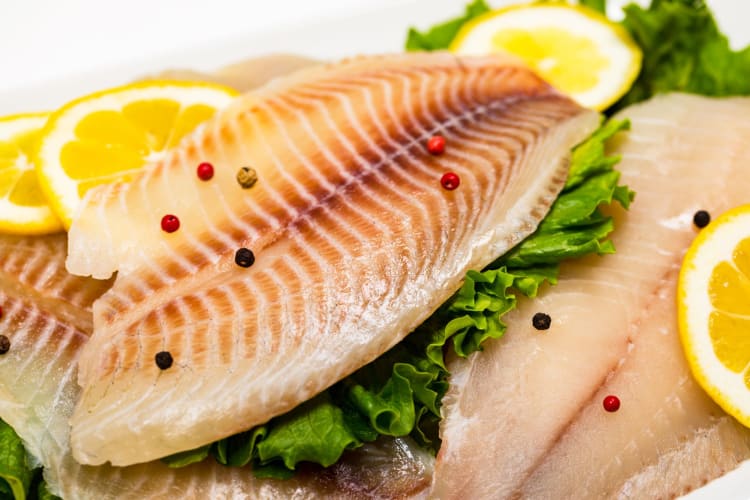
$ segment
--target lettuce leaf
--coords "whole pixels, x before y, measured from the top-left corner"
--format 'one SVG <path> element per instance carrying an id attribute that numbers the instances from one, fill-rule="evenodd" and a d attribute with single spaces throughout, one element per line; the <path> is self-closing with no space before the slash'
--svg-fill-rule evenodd
<path id="1" fill-rule="evenodd" d="M 20 438 L 8 424 L 0 419 L 0 498 L 14 498 L 18 500 L 24 500 L 29 493 L 34 473 L 33 468 L 29 462 L 24 446 Z"/>
<path id="2" fill-rule="evenodd" d="M 201 462 L 209 456 L 209 452 L 212 446 L 213 445 L 209 444 L 195 449 L 177 453 L 164 458 L 162 460 L 167 466 L 174 468 L 180 468 L 196 463 Z"/>
<path id="3" fill-rule="evenodd" d="M 616 109 L 644 100 L 655 94 L 672 91 L 680 91 L 712 96 L 750 95 L 750 46 L 740 51 L 732 51 L 725 35 L 721 33 L 711 12 L 703 0 L 653 0 L 648 9 L 632 4 L 625 7 L 625 18 L 622 23 L 643 51 L 644 57 L 641 73 L 632 88 L 616 105 Z"/>
<path id="4" fill-rule="evenodd" d="M 46 482 L 41 479 L 41 470 L 39 470 L 39 474 L 40 478 L 37 484 L 37 489 L 36 491 L 38 500 L 63 500 L 58 497 L 50 492 L 46 483 Z"/>
<path id="5" fill-rule="evenodd" d="M 516 291 L 529 298 L 534 298 L 543 282 L 556 283 L 560 263 L 565 260 L 592 254 L 604 255 L 615 251 L 613 244 L 605 238 L 614 230 L 613 218 L 603 216 L 599 208 L 617 202 L 627 210 L 635 194 L 624 186 L 619 185 L 619 173 L 613 169 L 620 157 L 605 155 L 605 142 L 618 132 L 629 128 L 629 121 L 609 120 L 586 141 L 573 150 L 567 183 L 548 213 L 534 233 L 481 272 L 469 271 L 460 291 L 436 313 L 445 326 L 434 331 L 427 349 L 427 355 L 432 362 L 442 367 L 444 346 L 449 341 L 457 355 L 464 357 L 482 349 L 482 344 L 489 339 L 502 337 L 507 327 L 502 321 L 502 315 L 516 307 Z"/>
<path id="6" fill-rule="evenodd" d="M 635 194 L 619 184 L 620 173 L 612 168 L 621 159 L 617 156 L 604 156 L 604 143 L 618 132 L 629 128 L 628 121 L 610 121 L 574 150 L 569 175 L 566 185 L 535 233 L 502 257 L 499 261 L 511 268 L 530 268 L 541 265 L 554 265 L 565 259 L 579 257 L 594 253 L 601 255 L 614 253 L 614 246 L 604 238 L 614 229 L 612 219 L 602 215 L 598 207 L 611 204 L 614 200 L 627 209 Z"/>
<path id="7" fill-rule="evenodd" d="M 580 5 L 582 5 L 606 15 L 606 0 L 580 0 Z"/>
<path id="8" fill-rule="evenodd" d="M 50 493 L 43 479 L 41 468 L 34 468 L 21 440 L 14 430 L 0 418 L 0 500 L 23 500 L 27 499 L 52 500 L 61 500 Z"/>
<path id="9" fill-rule="evenodd" d="M 283 417 L 283 425 L 272 425 L 266 437 L 257 443 L 257 453 L 261 464 L 267 464 L 280 458 L 287 469 L 294 470 L 300 461 L 314 462 L 326 467 L 337 462 L 344 450 L 360 446 L 362 442 L 357 438 L 356 433 L 347 424 L 344 412 L 340 407 L 332 402 L 329 393 L 324 393 L 309 402 L 302 405 Z"/>
<path id="10" fill-rule="evenodd" d="M 405 46 L 407 51 L 417 51 L 421 50 L 428 51 L 443 49 L 447 49 L 463 25 L 467 22 L 491 10 L 484 0 L 474 0 L 472 3 L 468 4 L 464 15 L 437 25 L 425 32 L 419 32 L 413 27 L 409 30 Z"/>
<path id="11" fill-rule="evenodd" d="M 515 248 L 482 271 L 469 271 L 460 290 L 414 332 L 388 352 L 312 400 L 264 425 L 198 449 L 174 455 L 164 460 L 171 466 L 179 467 L 205 459 L 209 455 L 224 465 L 239 466 L 251 465 L 256 476 L 282 478 L 291 475 L 300 462 L 312 462 L 325 467 L 338 461 L 345 452 L 382 436 L 410 436 L 423 445 L 436 451 L 439 446 L 437 431 L 441 401 L 448 388 L 445 355 L 447 347 L 463 357 L 480 350 L 487 340 L 501 337 L 507 329 L 502 316 L 517 306 L 518 294 L 534 298 L 544 283 L 556 284 L 560 261 L 594 253 L 603 254 L 615 252 L 607 237 L 614 228 L 611 218 L 603 216 L 599 208 L 616 202 L 627 209 L 634 195 L 627 187 L 619 186 L 619 173 L 613 169 L 619 157 L 605 155 L 604 143 L 619 131 L 629 128 L 628 121 L 609 121 L 572 152 L 568 181 L 562 192 L 536 231 Z"/>

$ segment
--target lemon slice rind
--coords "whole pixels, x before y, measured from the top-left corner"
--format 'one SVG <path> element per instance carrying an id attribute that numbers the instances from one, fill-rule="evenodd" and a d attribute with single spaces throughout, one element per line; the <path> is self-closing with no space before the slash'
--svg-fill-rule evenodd
<path id="1" fill-rule="evenodd" d="M 239 94 L 236 90 L 218 84 L 199 82 L 167 81 L 147 81 L 105 90 L 85 96 L 70 102 L 51 115 L 43 131 L 41 143 L 35 163 L 41 186 L 53 209 L 62 222 L 65 228 L 69 228 L 81 201 L 78 189 L 79 182 L 70 178 L 62 168 L 59 158 L 61 150 L 66 143 L 76 139 L 74 131 L 78 123 L 91 113 L 102 111 L 121 111 L 128 103 L 149 99 L 161 99 L 174 100 L 182 106 L 199 105 L 210 105 L 218 110 L 227 106 L 232 99 Z"/>
<path id="2" fill-rule="evenodd" d="M 470 21 L 463 26 L 451 44 L 450 50 L 455 53 L 469 55 L 480 55 L 498 51 L 492 40 L 502 29 L 533 29 L 561 28 L 576 36 L 589 38 L 606 56 L 611 65 L 597 74 L 599 81 L 593 89 L 569 95 L 581 105 L 598 110 L 604 110 L 613 104 L 628 91 L 639 74 L 642 60 L 642 52 L 624 28 L 597 12 L 583 6 L 551 3 L 532 4 L 511 6 L 488 12 Z M 586 60 L 578 60 L 582 72 L 587 70 Z"/>
<path id="3" fill-rule="evenodd" d="M 750 427 L 750 388 L 745 384 L 743 372 L 737 373 L 727 368 L 715 354 L 708 327 L 710 314 L 714 310 L 708 291 L 709 283 L 715 267 L 722 261 L 732 262 L 734 249 L 742 240 L 750 236 L 750 205 L 745 205 L 727 212 L 703 229 L 693 242 L 685 256 L 679 277 L 677 303 L 680 336 L 688 363 L 696 380 L 715 402 L 744 425 Z"/>
<path id="4" fill-rule="evenodd" d="M 0 232 L 7 234 L 28 235 L 40 235 L 54 233 L 63 230 L 63 226 L 49 205 L 21 205 L 14 203 L 7 197 L 2 197 L 0 201 Z M 8 116 L 0 118 L 0 142 L 13 141 L 14 137 L 43 129 L 50 113 L 29 113 Z M 22 154 L 16 160 L 16 168 L 22 171 L 33 169 L 33 159 Z"/>

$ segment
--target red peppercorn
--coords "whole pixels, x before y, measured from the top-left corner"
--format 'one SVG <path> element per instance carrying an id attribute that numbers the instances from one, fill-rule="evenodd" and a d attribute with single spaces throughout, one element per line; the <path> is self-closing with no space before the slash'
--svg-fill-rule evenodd
<path id="1" fill-rule="evenodd" d="M 445 149 L 446 140 L 443 136 L 439 135 L 435 135 L 430 138 L 427 143 L 427 148 L 430 153 L 434 155 L 439 155 L 443 153 Z"/>
<path id="2" fill-rule="evenodd" d="M 197 175 L 201 180 L 206 181 L 210 180 L 214 175 L 214 168 L 211 163 L 203 162 L 198 165 L 197 170 Z"/>
<path id="3" fill-rule="evenodd" d="M 162 230 L 168 233 L 172 233 L 178 230 L 180 226 L 180 222 L 178 217 L 174 215 L 169 214 L 162 217 L 161 226 Z"/>
<path id="4" fill-rule="evenodd" d="M 604 398 L 603 403 L 604 409 L 608 412 L 615 412 L 619 410 L 620 406 L 620 401 L 618 397 L 613 395 L 609 395 Z"/>
<path id="5" fill-rule="evenodd" d="M 458 175 L 452 172 L 447 172 L 443 174 L 440 181 L 443 188 L 447 190 L 453 190 L 457 188 L 460 184 L 460 179 Z"/>

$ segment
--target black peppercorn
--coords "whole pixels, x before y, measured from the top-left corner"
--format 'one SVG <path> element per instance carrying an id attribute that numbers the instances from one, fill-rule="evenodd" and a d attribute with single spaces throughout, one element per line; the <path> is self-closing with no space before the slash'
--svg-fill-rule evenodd
<path id="1" fill-rule="evenodd" d="M 10 341 L 8 337 L 4 335 L 0 335 L 0 355 L 4 355 L 5 354 L 9 351 L 11 346 Z"/>
<path id="2" fill-rule="evenodd" d="M 707 211 L 703 210 L 699 210 L 694 214 L 693 221 L 696 227 L 700 228 L 704 228 L 710 223 L 711 219 L 710 215 Z"/>
<path id="3" fill-rule="evenodd" d="M 238 266 L 242 267 L 247 268 L 253 265 L 255 261 L 254 253 L 249 249 L 245 248 L 241 248 L 236 251 L 235 257 L 235 262 Z"/>
<path id="4" fill-rule="evenodd" d="M 155 361 L 157 365 L 161 370 L 165 370 L 170 368 L 173 363 L 173 359 L 171 354 L 167 351 L 163 351 L 155 354 Z"/>
<path id="5" fill-rule="evenodd" d="M 551 324 L 551 317 L 547 314 L 539 312 L 541 313 L 537 313 L 533 316 L 532 323 L 535 329 L 540 330 L 546 330 L 550 328 Z"/>

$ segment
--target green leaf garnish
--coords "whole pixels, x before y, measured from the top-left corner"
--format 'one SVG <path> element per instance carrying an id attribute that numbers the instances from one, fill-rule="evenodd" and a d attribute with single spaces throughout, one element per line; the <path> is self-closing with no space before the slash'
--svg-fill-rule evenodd
<path id="1" fill-rule="evenodd" d="M 413 27 L 409 30 L 405 46 L 407 51 L 417 51 L 421 50 L 428 51 L 447 49 L 465 23 L 491 10 L 484 0 L 475 0 L 467 6 L 464 15 L 437 25 L 424 32 L 420 32 Z"/>
<path id="2" fill-rule="evenodd" d="M 721 33 L 711 12 L 703 0 L 653 0 L 649 8 L 644 8 L 634 4 L 625 7 L 625 18 L 622 23 L 642 50 L 644 55 L 642 70 L 632 89 L 615 105 L 616 109 L 644 100 L 656 94 L 672 91 L 680 91 L 712 96 L 749 95 L 750 91 L 750 47 L 737 51 L 731 50 L 727 37 Z"/>
<path id="3" fill-rule="evenodd" d="M 7 498 L 14 498 L 18 500 L 25 500 L 30 490 L 34 473 L 21 439 L 8 424 L 0 419 L 0 497 Z"/>
<path id="4" fill-rule="evenodd" d="M 590 8 L 603 14 L 606 14 L 606 0 L 580 0 L 580 5 Z"/>

